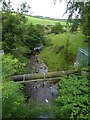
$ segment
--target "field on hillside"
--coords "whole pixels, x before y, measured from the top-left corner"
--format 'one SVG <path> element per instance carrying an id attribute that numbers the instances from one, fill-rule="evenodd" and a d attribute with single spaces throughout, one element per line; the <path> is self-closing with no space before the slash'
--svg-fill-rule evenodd
<path id="1" fill-rule="evenodd" d="M 47 38 L 50 39 L 51 43 L 50 44 L 52 45 L 46 46 L 44 47 L 40 55 L 40 58 L 43 59 L 43 60 L 47 65 L 49 67 L 49 71 L 55 71 L 67 69 L 74 65 L 74 63 L 75 63 L 78 50 L 78 47 L 87 47 L 88 43 L 86 42 L 85 41 L 85 36 L 81 33 L 62 33 L 64 34 L 52 35 L 48 35 Z M 69 38 L 68 47 L 69 45 L 68 49 L 66 49 L 67 43 L 67 41 Z M 67 57 L 66 55 L 67 53 Z"/>
<path id="2" fill-rule="evenodd" d="M 63 25 L 66 25 L 66 22 L 64 21 L 55 20 L 43 19 L 38 18 L 31 16 L 25 16 L 28 18 L 28 22 L 27 23 L 39 24 L 46 25 L 53 25 L 58 22 L 59 22 Z"/>

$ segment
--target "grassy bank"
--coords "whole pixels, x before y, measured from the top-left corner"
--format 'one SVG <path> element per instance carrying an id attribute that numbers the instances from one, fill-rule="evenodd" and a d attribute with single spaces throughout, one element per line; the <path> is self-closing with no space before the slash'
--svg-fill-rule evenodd
<path id="1" fill-rule="evenodd" d="M 40 58 L 43 59 L 44 62 L 48 65 L 49 69 L 49 71 L 55 71 L 60 70 L 67 69 L 73 66 L 73 65 L 76 60 L 76 56 L 78 51 L 78 47 L 87 47 L 87 44 L 89 43 L 85 42 L 85 36 L 81 33 L 63 33 L 65 34 L 52 35 L 48 35 L 47 38 L 49 39 L 50 43 L 50 44 L 44 47 L 40 55 Z"/>

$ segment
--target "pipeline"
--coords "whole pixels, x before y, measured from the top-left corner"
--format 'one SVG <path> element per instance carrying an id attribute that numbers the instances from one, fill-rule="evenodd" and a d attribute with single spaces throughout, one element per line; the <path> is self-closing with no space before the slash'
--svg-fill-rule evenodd
<path id="1" fill-rule="evenodd" d="M 39 79 L 47 80 L 51 78 L 56 78 L 57 76 L 57 78 L 64 75 L 68 75 L 76 73 L 78 71 L 72 70 L 68 70 L 66 71 L 61 71 L 53 72 L 39 73 L 28 74 L 18 75 L 11 76 L 11 80 L 16 81 L 14 82 L 21 81 L 28 81 L 32 80 L 37 81 L 37 79 L 41 80 Z"/>

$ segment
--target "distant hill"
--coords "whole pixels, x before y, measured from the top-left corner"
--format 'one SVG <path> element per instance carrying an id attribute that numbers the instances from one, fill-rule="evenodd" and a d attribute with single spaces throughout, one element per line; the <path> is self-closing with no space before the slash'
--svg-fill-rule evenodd
<path id="1" fill-rule="evenodd" d="M 68 19 L 62 19 L 54 18 L 43 16 L 35 16 L 33 17 L 44 19 L 57 20 L 55 21 L 61 20 L 62 21 L 66 21 Z"/>
<path id="2" fill-rule="evenodd" d="M 36 16 L 26 15 L 26 16 L 28 19 L 28 23 L 38 24 L 47 25 L 53 25 L 57 22 L 59 22 L 63 25 L 66 25 L 66 21 L 68 20 L 64 19 L 58 19 L 47 17 L 40 16 Z"/>

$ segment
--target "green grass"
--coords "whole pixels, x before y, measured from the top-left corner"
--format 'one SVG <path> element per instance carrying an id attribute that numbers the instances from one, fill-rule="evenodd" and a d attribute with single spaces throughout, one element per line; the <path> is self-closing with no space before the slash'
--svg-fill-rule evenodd
<path id="1" fill-rule="evenodd" d="M 28 22 L 27 23 L 39 24 L 46 25 L 53 25 L 58 22 L 59 22 L 63 25 L 66 25 L 66 22 L 65 21 L 55 20 L 43 19 L 38 18 L 31 16 L 25 16 L 28 18 Z"/>
<path id="2" fill-rule="evenodd" d="M 88 43 L 83 41 L 85 41 L 85 36 L 81 33 L 72 33 L 74 34 L 63 33 L 65 34 L 51 35 L 46 36 L 50 39 L 51 39 L 51 45 L 47 46 L 44 47 L 40 55 L 40 58 L 43 59 L 43 60 L 47 65 L 49 67 L 49 71 L 56 71 L 60 70 L 67 69 L 74 65 L 74 63 L 76 60 L 76 56 L 78 51 L 78 47 L 87 47 Z M 68 56 L 69 57 L 65 58 L 66 53 L 65 55 L 66 42 L 68 38 L 69 36 L 69 45 L 68 52 Z M 63 44 L 64 48 L 61 50 L 57 48 L 60 46 L 62 46 Z"/>

